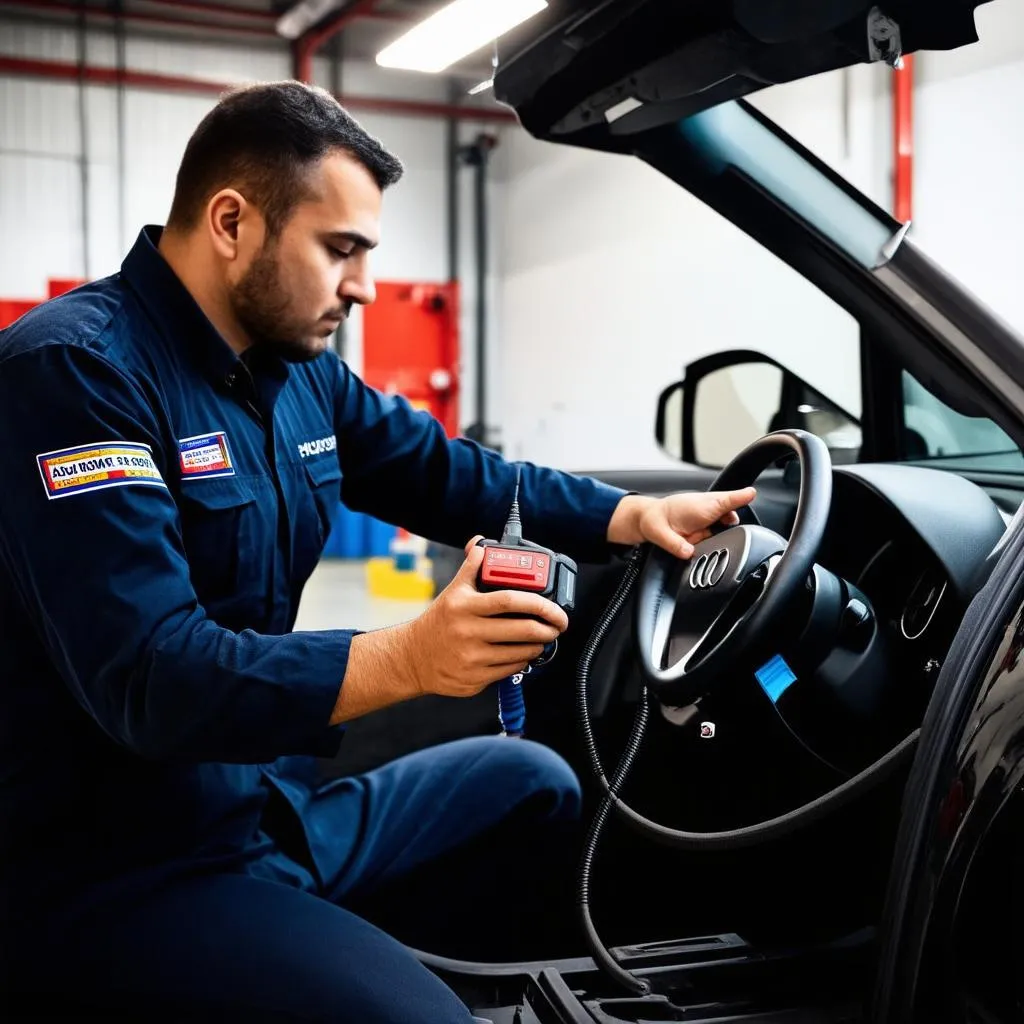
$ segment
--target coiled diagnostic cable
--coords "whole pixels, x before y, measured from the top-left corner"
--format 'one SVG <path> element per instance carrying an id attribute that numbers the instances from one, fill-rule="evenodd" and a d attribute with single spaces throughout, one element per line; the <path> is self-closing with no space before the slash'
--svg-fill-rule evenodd
<path id="1" fill-rule="evenodd" d="M 695 833 L 668 828 L 643 816 L 623 802 L 618 795 L 635 760 L 648 721 L 649 709 L 647 687 L 642 687 L 632 730 L 619 764 L 610 783 L 604 773 L 591 726 L 587 694 L 589 674 L 592 662 L 618 615 L 626 603 L 639 576 L 646 551 L 644 546 L 637 546 L 629 554 L 623 575 L 614 594 L 584 647 L 577 667 L 577 707 L 591 766 L 604 795 L 586 839 L 580 867 L 578 902 L 584 931 L 594 960 L 612 978 L 634 994 L 647 994 L 651 985 L 622 968 L 601 941 L 593 924 L 589 908 L 590 878 L 595 852 L 610 809 L 614 810 L 633 827 L 672 847 L 692 851 L 739 849 L 780 837 L 814 822 L 843 806 L 885 778 L 904 762 L 913 750 L 920 735 L 919 728 L 883 757 L 833 790 L 793 810 L 762 823 L 732 830 L 708 833 Z"/>

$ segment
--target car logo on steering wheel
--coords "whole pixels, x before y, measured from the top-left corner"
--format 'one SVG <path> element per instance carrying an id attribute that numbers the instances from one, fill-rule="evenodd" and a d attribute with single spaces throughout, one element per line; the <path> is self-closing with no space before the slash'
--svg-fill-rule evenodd
<path id="1" fill-rule="evenodd" d="M 693 564 L 689 577 L 689 584 L 692 589 L 708 589 L 715 586 L 725 574 L 729 561 L 729 552 L 725 549 L 719 549 L 709 553 L 703 553 Z"/>

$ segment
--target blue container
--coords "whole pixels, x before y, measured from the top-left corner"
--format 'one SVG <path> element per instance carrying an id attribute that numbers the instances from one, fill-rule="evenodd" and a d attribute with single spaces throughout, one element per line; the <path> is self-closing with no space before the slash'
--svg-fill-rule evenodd
<path id="1" fill-rule="evenodd" d="M 367 516 L 349 509 L 339 501 L 335 514 L 332 518 L 332 526 L 323 553 L 324 557 L 355 559 L 365 557 Z"/>
<path id="2" fill-rule="evenodd" d="M 360 559 L 390 555 L 390 546 L 397 533 L 397 527 L 346 507 L 343 503 L 339 502 L 332 520 L 332 525 L 323 552 L 324 558 Z"/>
<path id="3" fill-rule="evenodd" d="M 366 517 L 366 534 L 365 557 L 380 557 L 387 556 L 390 552 L 390 544 L 397 534 L 397 527 L 390 524 L 370 517 Z"/>

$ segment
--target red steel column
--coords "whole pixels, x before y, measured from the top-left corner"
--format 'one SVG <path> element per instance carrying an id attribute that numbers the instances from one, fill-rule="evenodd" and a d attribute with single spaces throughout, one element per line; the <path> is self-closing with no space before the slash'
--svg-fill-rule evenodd
<path id="1" fill-rule="evenodd" d="M 894 150 L 894 217 L 902 223 L 912 220 L 913 198 L 913 157 L 914 153 L 913 106 L 914 56 L 909 54 L 903 58 L 903 67 L 894 71 L 893 96 Z"/>

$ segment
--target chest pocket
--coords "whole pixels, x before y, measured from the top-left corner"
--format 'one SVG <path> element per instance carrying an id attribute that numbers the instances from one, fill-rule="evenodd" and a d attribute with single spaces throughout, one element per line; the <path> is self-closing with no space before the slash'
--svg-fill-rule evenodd
<path id="1" fill-rule="evenodd" d="M 337 517 L 339 505 L 342 474 L 336 456 L 304 461 L 297 469 L 301 475 L 300 487 L 305 497 L 300 515 L 300 528 L 296 531 L 295 548 L 295 568 L 297 576 L 304 581 L 314 569 L 321 555 L 331 528 Z"/>
<path id="2" fill-rule="evenodd" d="M 266 496 L 261 494 L 261 481 L 243 477 L 183 480 L 181 512 L 183 536 L 193 586 L 201 603 L 209 609 L 223 602 L 266 594 L 272 572 L 270 561 L 274 547 L 274 523 L 277 513 L 271 514 L 269 529 L 265 521 L 267 517 Z"/>

